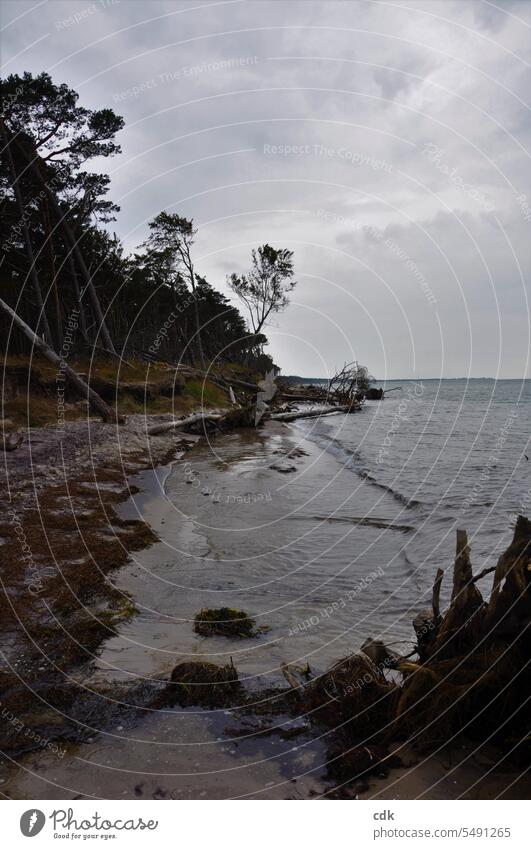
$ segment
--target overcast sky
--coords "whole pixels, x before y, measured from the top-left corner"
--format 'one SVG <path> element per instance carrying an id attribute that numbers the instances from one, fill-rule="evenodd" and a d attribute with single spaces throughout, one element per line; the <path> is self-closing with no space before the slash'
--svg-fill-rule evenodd
<path id="1" fill-rule="evenodd" d="M 112 197 L 122 208 L 113 227 L 130 250 L 146 238 L 147 222 L 163 208 L 193 218 L 198 228 L 196 269 L 224 291 L 226 274 L 247 268 L 252 247 L 265 242 L 294 250 L 298 283 L 290 306 L 268 329 L 272 353 L 286 374 L 323 375 L 355 357 L 380 378 L 480 376 L 521 377 L 529 372 L 529 304 L 531 199 L 530 42 L 531 4 L 525 0 L 315 0 L 231 0 L 224 2 L 157 0 L 42 1 L 2 0 L 2 73 L 47 70 L 56 82 L 66 82 L 79 92 L 81 103 L 94 108 L 113 107 L 127 122 L 119 137 L 123 153 L 103 165 L 112 177 Z"/>

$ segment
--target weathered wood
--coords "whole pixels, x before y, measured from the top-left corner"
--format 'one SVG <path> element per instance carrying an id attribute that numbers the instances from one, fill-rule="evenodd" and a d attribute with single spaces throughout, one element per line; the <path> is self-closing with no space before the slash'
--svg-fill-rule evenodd
<path id="1" fill-rule="evenodd" d="M 321 416 L 344 412 L 350 412 L 357 408 L 351 404 L 346 405 L 333 406 L 322 408 L 318 410 L 302 410 L 285 413 L 274 413 L 267 416 L 268 419 L 279 421 L 291 421 L 300 418 L 320 417 Z"/>
<path id="2" fill-rule="evenodd" d="M 322 394 L 308 395 L 292 393 L 280 393 L 279 397 L 283 400 L 287 401 L 300 402 L 304 402 L 317 403 L 321 401 L 324 402 L 329 400 L 328 393 L 326 390 L 323 390 Z"/>
<path id="3" fill-rule="evenodd" d="M 531 584 L 531 521 L 520 514 L 516 522 L 513 539 L 509 547 L 500 557 L 496 565 L 493 585 L 487 608 L 486 619 L 486 627 L 490 629 L 496 626 L 511 630 L 525 626 L 531 614 L 531 601 L 529 588 Z"/>
<path id="4" fill-rule="evenodd" d="M 235 377 L 231 376 L 230 381 L 232 384 L 252 392 L 258 392 L 259 390 L 258 385 L 250 382 L 235 378 Z M 226 378 L 222 378 L 227 382 Z"/>
<path id="5" fill-rule="evenodd" d="M 398 664 L 403 658 L 393 651 L 388 648 L 381 640 L 374 640 L 369 638 L 361 645 L 361 650 L 379 669 L 388 668 L 396 668 Z"/>
<path id="6" fill-rule="evenodd" d="M 10 316 L 12 320 L 39 351 L 53 364 L 57 367 L 88 401 L 89 405 L 107 422 L 117 422 L 117 416 L 114 410 L 75 372 L 67 365 L 65 361 L 42 340 L 17 314 L 11 307 L 0 298 L 0 307 Z"/>
<path id="7" fill-rule="evenodd" d="M 484 569 L 479 573 L 478 574 L 473 576 L 472 581 L 474 583 L 480 580 L 486 576 L 487 575 L 495 571 L 496 567 L 489 567 Z"/>
<path id="8" fill-rule="evenodd" d="M 282 662 L 280 667 L 283 675 L 292 690 L 299 691 L 304 687 L 303 683 L 298 681 L 291 671 L 288 664 Z"/>
<path id="9" fill-rule="evenodd" d="M 184 429 L 199 422 L 220 421 L 225 415 L 221 413 L 196 413 L 189 416 L 174 420 L 150 427 L 147 431 L 148 435 L 157 435 L 168 432 L 175 429 Z"/>
<path id="10" fill-rule="evenodd" d="M 238 427 L 255 427 L 255 405 L 250 405 L 246 407 L 221 413 L 196 413 L 181 419 L 177 419 L 150 427 L 147 432 L 151 436 L 165 433 L 177 428 L 183 429 L 202 422 L 211 422 L 227 428 Z M 273 414 L 266 412 L 263 418 L 267 420 L 290 421 L 300 418 L 311 417 L 317 417 L 334 413 L 352 411 L 352 405 L 344 405 L 337 407 L 333 407 L 307 411 L 306 410 Z"/>
<path id="11" fill-rule="evenodd" d="M 444 574 L 444 570 L 438 567 L 437 571 L 433 586 L 432 597 L 432 604 L 433 616 L 436 621 L 440 618 L 440 595 L 442 582 Z"/>
<path id="12" fill-rule="evenodd" d="M 257 393 L 254 414 L 254 425 L 257 426 L 265 414 L 269 412 L 268 402 L 274 398 L 277 392 L 277 388 L 275 380 L 275 371 L 272 369 L 266 373 L 264 379 L 259 382 L 260 391 Z"/>
<path id="13" fill-rule="evenodd" d="M 470 558 L 470 549 L 468 543 L 467 532 L 463 529 L 457 529 L 456 534 L 456 555 L 454 563 L 453 580 L 452 594 L 451 598 L 452 602 L 459 598 L 461 593 L 466 591 L 472 579 L 472 568 Z"/>
<path id="14" fill-rule="evenodd" d="M 458 653 L 465 650 L 477 642 L 478 637 L 484 615 L 484 604 L 482 596 L 473 581 L 472 567 L 470 559 L 470 551 L 466 530 L 458 529 L 456 533 L 456 555 L 454 564 L 452 593 L 450 606 L 443 618 L 437 633 L 434 649 L 441 657 Z"/>

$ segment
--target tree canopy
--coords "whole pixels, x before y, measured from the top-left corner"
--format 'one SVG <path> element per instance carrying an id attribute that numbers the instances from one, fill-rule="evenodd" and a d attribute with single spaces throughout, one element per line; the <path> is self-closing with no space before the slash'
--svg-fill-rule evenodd
<path id="1" fill-rule="evenodd" d="M 246 307 L 253 332 L 259 334 L 272 313 L 277 313 L 284 309 L 289 303 L 289 294 L 295 286 L 293 263 L 293 252 L 286 249 L 275 249 L 267 243 L 257 249 L 252 249 L 252 262 L 250 271 L 246 274 L 238 275 L 233 273 L 228 280 L 230 288 Z"/>

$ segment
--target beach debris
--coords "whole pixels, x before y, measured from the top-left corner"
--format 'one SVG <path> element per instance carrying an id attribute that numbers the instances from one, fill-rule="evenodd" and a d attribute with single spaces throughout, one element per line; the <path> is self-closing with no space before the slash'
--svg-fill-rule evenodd
<path id="1" fill-rule="evenodd" d="M 333 399 L 339 404 L 352 403 L 356 400 L 358 401 L 366 397 L 374 378 L 370 376 L 366 367 L 361 365 L 356 361 L 344 364 L 344 366 L 329 380 L 328 387 L 328 397 Z"/>
<path id="2" fill-rule="evenodd" d="M 266 374 L 264 379 L 258 383 L 260 390 L 257 394 L 255 412 L 255 426 L 257 426 L 264 414 L 268 411 L 269 407 L 268 402 L 274 398 L 277 392 L 277 386 L 275 380 L 275 370 L 271 369 Z"/>
<path id="3" fill-rule="evenodd" d="M 213 707 L 223 707 L 232 705 L 238 698 L 241 692 L 241 685 L 239 681 L 237 671 L 231 660 L 231 664 L 220 666 L 209 662 L 195 661 L 185 661 L 176 665 L 172 672 L 166 695 L 183 706 L 198 705 Z"/>
<path id="4" fill-rule="evenodd" d="M 217 411 L 203 412 L 197 413 L 177 419 L 152 426 L 147 431 L 149 436 L 158 435 L 176 429 L 185 429 L 193 425 L 202 424 L 208 421 L 217 421 L 223 418 L 223 414 Z"/>
<path id="5" fill-rule="evenodd" d="M 13 451 L 17 449 L 22 443 L 24 438 L 23 434 L 11 433 L 0 439 L 0 450 L 7 452 Z"/>
<path id="6" fill-rule="evenodd" d="M 364 654 L 352 654 L 333 665 L 329 670 L 306 685 L 304 695 L 304 703 L 305 709 L 312 712 L 313 721 L 332 729 L 337 729 L 346 722 L 349 727 L 349 735 L 353 739 L 358 735 L 371 737 L 385 731 L 394 717 L 398 691 L 397 683 L 387 680 L 382 669 Z"/>
<path id="7" fill-rule="evenodd" d="M 294 465 L 286 463 L 276 462 L 269 466 L 270 469 L 281 473 L 286 474 L 291 473 L 297 471 L 297 467 Z"/>
<path id="8" fill-rule="evenodd" d="M 397 729 L 409 735 L 412 743 L 422 748 L 431 748 L 451 739 L 455 734 L 466 731 L 468 736 L 511 742 L 515 748 L 528 736 L 528 718 L 526 704 L 531 694 L 527 670 L 530 658 L 528 631 L 531 618 L 531 576 L 529 569 L 531 550 L 531 524 L 527 518 L 518 516 L 512 542 L 498 560 L 489 601 L 485 602 L 476 584 L 482 574 L 473 576 L 466 531 L 458 530 L 450 607 L 441 617 L 438 610 L 441 575 L 438 571 L 434 587 L 432 616 L 427 610 L 422 624 L 419 616 L 414 623 L 418 638 L 419 663 L 404 661 L 398 665 L 405 677 L 397 709 Z"/>
<path id="9" fill-rule="evenodd" d="M 380 640 L 374 640 L 369 638 L 361 645 L 361 650 L 375 665 L 381 669 L 386 668 L 396 668 L 399 662 L 402 658 L 396 653 L 390 649 Z"/>
<path id="10" fill-rule="evenodd" d="M 285 456 L 291 459 L 299 458 L 305 456 L 309 456 L 309 452 L 298 446 L 289 451 Z"/>
<path id="11" fill-rule="evenodd" d="M 256 628 L 256 623 L 245 611 L 224 607 L 217 609 L 204 608 L 194 616 L 194 630 L 198 635 L 206 637 L 217 635 L 232 638 L 253 638 L 260 632 Z"/>
<path id="12" fill-rule="evenodd" d="M 390 768 L 396 768 L 402 766 L 402 761 L 397 755 L 389 752 L 386 746 L 381 744 L 357 745 L 345 749 L 340 741 L 335 741 L 327 748 L 327 772 L 330 777 L 339 782 L 357 782 L 362 778 L 376 773 L 380 777 L 384 777 Z M 362 791 L 368 789 L 368 786 L 363 786 Z"/>
<path id="13" fill-rule="evenodd" d="M 382 400 L 384 397 L 384 392 L 383 388 L 379 387 L 369 387 L 364 395 L 367 400 Z"/>
<path id="14" fill-rule="evenodd" d="M 313 406 L 308 409 L 301 409 L 294 411 L 278 413 L 273 413 L 268 416 L 271 420 L 289 422 L 301 418 L 315 418 L 340 413 L 354 412 L 360 405 L 356 402 L 337 406 L 333 405 L 317 407 Z"/>
<path id="15" fill-rule="evenodd" d="M 283 675 L 285 679 L 288 683 L 291 689 L 298 691 L 305 686 L 304 682 L 300 682 L 295 676 L 290 667 L 286 662 L 282 662 L 280 668 Z"/>

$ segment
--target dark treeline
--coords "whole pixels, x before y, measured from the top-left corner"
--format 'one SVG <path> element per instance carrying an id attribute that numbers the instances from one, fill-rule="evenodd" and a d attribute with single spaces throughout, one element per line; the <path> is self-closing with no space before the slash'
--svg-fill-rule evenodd
<path id="1" fill-rule="evenodd" d="M 46 73 L 36 76 L 26 73 L 1 80 L 2 97 L 0 178 L 1 204 L 0 242 L 2 250 L 0 274 L 1 297 L 58 354 L 71 325 L 76 325 L 75 352 L 97 350 L 208 367 L 212 361 L 242 363 L 261 371 L 271 367 L 273 360 L 262 352 L 267 340 L 263 330 L 270 315 L 283 309 L 294 286 L 292 252 L 265 245 L 252 252 L 251 270 L 245 275 L 231 275 L 228 284 L 241 301 L 246 317 L 194 269 L 194 222 L 174 213 L 162 211 L 149 223 L 149 236 L 132 255 L 127 255 L 118 237 L 108 231 L 119 209 L 109 198 L 110 177 L 90 170 L 91 160 L 111 157 L 121 153 L 115 139 L 125 122 L 110 109 L 91 110 L 79 105 L 77 93 L 64 84 L 56 85 Z M 11 319 L 0 311 L 0 347 L 4 354 L 28 354 L 32 342 L 11 327 Z"/>

